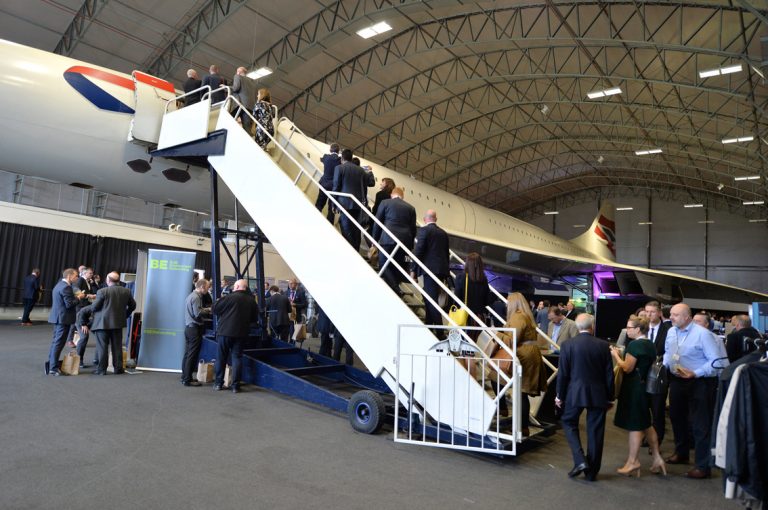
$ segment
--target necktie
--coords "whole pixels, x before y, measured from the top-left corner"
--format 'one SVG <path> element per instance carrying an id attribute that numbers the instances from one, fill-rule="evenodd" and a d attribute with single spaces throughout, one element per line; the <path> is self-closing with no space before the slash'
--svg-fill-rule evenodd
<path id="1" fill-rule="evenodd" d="M 651 327 L 651 331 L 650 340 L 653 341 L 654 341 L 655 337 L 655 332 L 656 328 L 654 326 L 652 329 Z"/>

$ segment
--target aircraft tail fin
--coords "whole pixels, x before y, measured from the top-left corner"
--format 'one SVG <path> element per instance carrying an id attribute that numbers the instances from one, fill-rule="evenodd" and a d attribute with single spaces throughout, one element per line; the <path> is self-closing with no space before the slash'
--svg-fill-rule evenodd
<path id="1" fill-rule="evenodd" d="M 589 251 L 601 258 L 611 261 L 616 261 L 616 232 L 613 203 L 604 202 L 597 215 L 588 229 L 582 234 L 570 241 L 581 248 Z"/>

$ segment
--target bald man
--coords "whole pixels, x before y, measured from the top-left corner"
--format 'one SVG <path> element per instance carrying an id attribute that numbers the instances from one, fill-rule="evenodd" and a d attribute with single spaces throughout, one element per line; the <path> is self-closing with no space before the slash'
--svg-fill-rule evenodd
<path id="1" fill-rule="evenodd" d="M 670 371 L 669 401 L 670 417 L 674 435 L 675 453 L 665 461 L 670 464 L 687 464 L 689 460 L 689 427 L 692 428 L 695 452 L 695 467 L 686 473 L 687 477 L 695 479 L 709 478 L 711 472 L 710 459 L 710 435 L 713 418 L 718 377 L 721 368 L 729 365 L 723 343 L 719 340 L 707 329 L 693 322 L 691 310 L 687 304 L 680 303 L 673 306 L 670 312 L 672 327 L 667 333 L 665 344 L 664 364 Z"/>
<path id="2" fill-rule="evenodd" d="M 225 367 L 231 356 L 232 378 L 232 384 L 231 389 L 233 393 L 239 393 L 242 370 L 243 343 L 249 336 L 251 323 L 257 323 L 259 319 L 259 308 L 254 296 L 249 293 L 246 280 L 241 279 L 235 282 L 232 293 L 219 299 L 213 306 L 213 313 L 218 317 L 217 330 L 218 353 L 215 363 L 215 380 L 213 388 L 216 392 L 224 389 L 224 379 Z"/>
<path id="3" fill-rule="evenodd" d="M 437 225 L 437 212 L 431 209 L 426 211 L 423 218 L 424 224 L 417 232 L 414 254 L 440 282 L 445 282 L 449 273 L 449 241 L 448 234 Z M 436 280 L 424 274 L 424 291 L 437 303 L 440 293 L 440 287 Z M 443 325 L 440 311 L 425 300 L 426 312 L 426 325 Z M 413 278 L 424 273 L 421 267 L 414 262 L 411 274 Z M 436 332 L 440 337 L 442 332 Z"/>
<path id="4" fill-rule="evenodd" d="M 256 82 L 247 76 L 245 67 L 238 67 L 236 73 L 233 78 L 233 84 L 231 90 L 241 104 L 245 107 L 247 112 L 252 112 L 256 101 L 258 88 Z M 253 123 L 249 115 L 246 114 L 245 111 L 241 111 L 239 114 L 243 127 L 250 135 Z"/>
<path id="5" fill-rule="evenodd" d="M 136 303 L 130 291 L 126 288 L 119 285 L 120 275 L 116 272 L 110 272 L 106 279 L 107 287 L 99 290 L 96 295 L 96 299 L 91 306 L 93 314 L 93 322 L 90 329 L 94 332 L 97 338 L 97 352 L 98 364 L 97 369 L 93 371 L 93 375 L 106 375 L 109 349 L 112 353 L 114 373 L 118 375 L 124 373 L 122 358 L 122 332 L 127 323 L 127 319 L 136 308 Z"/>

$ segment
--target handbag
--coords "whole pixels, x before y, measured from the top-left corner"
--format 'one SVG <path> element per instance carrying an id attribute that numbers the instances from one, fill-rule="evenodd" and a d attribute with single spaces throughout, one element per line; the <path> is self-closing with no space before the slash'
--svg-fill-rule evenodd
<path id="1" fill-rule="evenodd" d="M 468 276 L 469 275 L 465 274 L 465 286 L 464 305 L 462 308 L 458 308 L 456 305 L 452 305 L 449 311 L 448 315 L 451 321 L 455 323 L 457 327 L 462 327 L 467 325 L 469 316 L 466 306 L 467 295 L 468 287 Z"/>
<path id="2" fill-rule="evenodd" d="M 206 383 L 213 382 L 214 378 L 214 362 L 207 363 L 201 359 L 198 364 L 197 377 L 197 381 L 201 383 Z"/>
<path id="3" fill-rule="evenodd" d="M 666 367 L 663 363 L 662 357 L 657 357 L 656 361 L 650 366 L 646 378 L 646 393 L 657 395 L 665 394 L 667 390 L 669 382 L 668 371 Z"/>
<path id="4" fill-rule="evenodd" d="M 80 358 L 75 351 L 71 351 L 63 357 L 60 372 L 66 375 L 79 375 L 79 370 Z"/>
<path id="5" fill-rule="evenodd" d="M 614 387 L 613 400 L 617 400 L 619 396 L 624 376 L 624 371 L 618 364 L 613 368 L 614 374 Z"/>

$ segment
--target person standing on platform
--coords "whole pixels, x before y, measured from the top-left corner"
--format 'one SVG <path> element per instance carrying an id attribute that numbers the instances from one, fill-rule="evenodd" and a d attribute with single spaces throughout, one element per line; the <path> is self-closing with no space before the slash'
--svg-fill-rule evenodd
<path id="1" fill-rule="evenodd" d="M 187 79 L 183 85 L 183 90 L 185 94 L 189 94 L 184 99 L 184 105 L 187 106 L 197 103 L 201 100 L 201 91 L 197 90 L 203 85 L 199 77 L 197 71 L 193 69 L 189 69 L 187 72 Z M 191 93 L 196 90 L 198 92 Z"/>
<path id="2" fill-rule="evenodd" d="M 93 375 L 107 375 L 108 353 L 111 348 L 114 373 L 118 375 L 124 373 L 122 351 L 123 329 L 127 323 L 127 319 L 136 308 L 136 303 L 130 291 L 125 287 L 119 285 L 120 275 L 116 272 L 112 272 L 107 275 L 107 287 L 98 291 L 95 300 L 92 305 L 93 314 L 93 321 L 91 329 L 96 335 L 98 342 L 98 368 L 93 371 Z"/>
<path id="3" fill-rule="evenodd" d="M 727 354 L 722 342 L 715 337 L 712 332 L 705 328 L 693 323 L 690 306 L 682 302 L 673 306 L 670 313 L 672 328 L 667 332 L 664 362 L 670 373 L 669 402 L 669 409 L 675 444 L 675 453 L 665 461 L 669 464 L 687 464 L 689 460 L 690 442 L 690 433 L 692 429 L 695 454 L 695 467 L 686 473 L 687 478 L 699 479 L 710 478 L 711 466 L 710 438 L 715 406 L 719 370 L 728 365 Z"/>
<path id="4" fill-rule="evenodd" d="M 213 314 L 218 317 L 217 330 L 218 353 L 215 363 L 215 380 L 213 388 L 216 392 L 224 389 L 224 383 L 225 367 L 231 356 L 232 382 L 231 389 L 233 393 L 239 393 L 242 370 L 243 343 L 249 336 L 251 323 L 257 323 L 259 319 L 259 307 L 254 297 L 248 291 L 248 285 L 246 280 L 242 279 L 235 282 L 232 293 L 218 300 L 213 307 Z"/>
<path id="5" fill-rule="evenodd" d="M 445 283 L 449 273 L 449 241 L 448 234 L 437 225 L 437 216 L 435 211 L 430 209 L 426 211 L 423 218 L 424 224 L 418 231 L 413 253 L 439 281 Z M 425 293 L 437 303 L 440 295 L 441 289 L 438 282 L 424 274 L 423 283 Z M 443 319 L 440 311 L 425 300 L 426 314 L 426 325 L 443 325 Z M 412 267 L 411 275 L 414 280 L 421 271 L 418 265 L 414 263 Z M 438 330 L 434 334 L 442 336 L 443 332 Z"/>
<path id="6" fill-rule="evenodd" d="M 404 193 L 403 188 L 395 187 L 392 192 L 391 198 L 382 202 L 378 209 L 376 216 L 386 229 L 394 235 L 394 239 L 376 223 L 373 228 L 373 237 L 378 241 L 382 248 L 378 255 L 379 268 L 383 268 L 387 261 L 387 255 L 395 251 L 382 276 L 385 281 L 396 294 L 402 294 L 399 288 L 400 283 L 406 279 L 392 264 L 396 265 L 404 270 L 408 269 L 405 264 L 406 252 L 402 249 L 396 249 L 398 240 L 409 250 L 413 249 L 417 229 L 415 208 L 403 199 Z"/>
<path id="7" fill-rule="evenodd" d="M 307 298 L 305 290 L 301 286 L 299 281 L 294 277 L 289 280 L 288 290 L 286 294 L 296 311 L 296 322 L 303 322 L 303 317 L 305 316 L 307 307 Z"/>
<path id="8" fill-rule="evenodd" d="M 555 403 L 556 407 L 562 410 L 562 425 L 573 456 L 574 466 L 567 476 L 573 478 L 583 473 L 588 481 L 595 481 L 601 465 L 605 429 L 606 413 L 612 404 L 614 389 L 614 378 L 612 361 L 608 343 L 593 336 L 594 326 L 594 316 L 584 313 L 577 316 L 576 323 L 579 334 L 572 338 L 564 341 L 561 346 Z M 585 456 L 579 432 L 579 420 L 583 410 L 587 410 L 587 452 Z"/>
<path id="9" fill-rule="evenodd" d="M 342 164 L 335 168 L 333 182 L 333 191 L 351 195 L 356 198 L 359 203 L 365 205 L 366 201 L 367 189 L 375 184 L 375 178 L 372 172 L 368 172 L 352 162 L 353 155 L 351 149 L 343 149 L 342 154 Z M 340 195 L 337 199 L 341 207 L 349 214 L 341 212 L 339 220 L 342 235 L 346 239 L 356 252 L 360 251 L 361 232 L 351 219 L 359 222 L 364 214 L 359 205 L 352 198 Z"/>
<path id="10" fill-rule="evenodd" d="M 185 350 L 182 361 L 182 369 L 181 384 L 184 386 L 201 386 L 201 383 L 192 380 L 192 375 L 197 364 L 201 348 L 205 324 L 204 320 L 210 317 L 210 309 L 202 307 L 202 296 L 208 293 L 210 283 L 205 279 L 199 279 L 195 285 L 195 290 L 188 295 L 185 301 Z M 222 292 L 222 296 L 227 295 Z"/>
<path id="11" fill-rule="evenodd" d="M 209 74 L 204 77 L 202 81 L 202 86 L 210 86 L 211 90 L 211 104 L 215 104 L 225 100 L 227 95 L 225 91 L 214 92 L 222 86 L 226 84 L 225 80 L 219 75 L 219 68 L 216 64 L 209 67 Z"/>
<path id="12" fill-rule="evenodd" d="M 61 375 L 58 365 L 61 352 L 63 350 L 70 327 L 76 320 L 76 306 L 84 296 L 75 296 L 71 285 L 80 277 L 75 269 L 69 268 L 63 271 L 61 280 L 57 283 L 52 292 L 52 305 L 48 322 L 54 325 L 52 341 L 49 352 L 49 357 L 45 367 L 45 373 L 55 376 Z"/>
<path id="13" fill-rule="evenodd" d="M 23 292 L 22 297 L 24 309 L 21 321 L 21 326 L 32 326 L 30 315 L 39 297 L 41 288 L 39 276 L 40 276 L 40 269 L 34 268 L 31 273 L 24 278 L 23 287 Z"/>
<path id="14" fill-rule="evenodd" d="M 334 174 L 336 167 L 342 163 L 339 155 L 340 147 L 338 143 L 332 143 L 330 146 L 330 153 L 323 155 L 320 160 L 323 165 L 323 174 L 318 182 L 326 191 L 332 191 Z M 328 201 L 328 196 L 318 189 L 318 194 L 315 205 L 318 211 L 322 211 Z M 333 224 L 335 219 L 335 215 L 332 204 L 328 203 L 328 208 L 326 216 L 329 222 Z"/>

